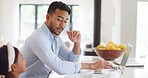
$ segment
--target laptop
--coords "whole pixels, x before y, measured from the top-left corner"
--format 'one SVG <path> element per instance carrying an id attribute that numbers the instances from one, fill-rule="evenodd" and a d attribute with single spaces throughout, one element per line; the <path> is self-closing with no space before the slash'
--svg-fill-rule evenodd
<path id="1" fill-rule="evenodd" d="M 114 64 L 119 65 L 125 67 L 125 66 L 128 67 L 144 67 L 144 64 L 136 62 L 134 59 L 128 59 L 129 55 L 128 53 L 128 55 L 125 53 L 121 62 L 121 64 L 114 62 Z M 133 46 L 130 44 L 128 44 L 128 48 L 127 46 L 128 50 L 130 50 L 131 51 Z M 128 62 L 126 61 L 129 60 Z"/>
<path id="2" fill-rule="evenodd" d="M 122 59 L 120 64 L 119 64 L 115 62 L 111 62 L 113 66 L 112 69 L 109 70 L 119 70 L 123 71 L 126 66 L 130 53 L 132 50 L 133 46 L 130 44 L 127 45 L 127 50 L 125 51 Z M 95 71 L 96 74 L 101 73 L 103 72 L 101 71 Z"/>
<path id="3" fill-rule="evenodd" d="M 126 67 L 127 62 L 131 51 L 132 51 L 133 46 L 130 44 L 127 45 L 127 50 L 125 51 L 122 59 L 121 64 L 119 64 L 119 66 Z"/>

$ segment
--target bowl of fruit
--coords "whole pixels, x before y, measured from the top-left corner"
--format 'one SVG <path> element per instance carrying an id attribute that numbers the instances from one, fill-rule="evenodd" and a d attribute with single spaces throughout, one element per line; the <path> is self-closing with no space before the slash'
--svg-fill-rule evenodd
<path id="1" fill-rule="evenodd" d="M 104 59 L 105 60 L 114 60 L 118 58 L 123 54 L 126 49 L 126 45 L 122 44 L 117 45 L 117 43 L 116 45 L 113 41 L 109 41 L 106 45 L 100 44 L 96 47 L 93 47 L 93 49 L 97 55 Z"/>

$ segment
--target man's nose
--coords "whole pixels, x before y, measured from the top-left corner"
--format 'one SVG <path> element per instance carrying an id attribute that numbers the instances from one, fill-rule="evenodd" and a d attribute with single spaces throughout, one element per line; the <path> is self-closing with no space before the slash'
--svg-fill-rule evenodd
<path id="1" fill-rule="evenodd" d="M 60 27 L 62 27 L 62 28 L 66 26 L 64 25 L 66 25 L 64 21 L 61 21 L 60 23 Z"/>

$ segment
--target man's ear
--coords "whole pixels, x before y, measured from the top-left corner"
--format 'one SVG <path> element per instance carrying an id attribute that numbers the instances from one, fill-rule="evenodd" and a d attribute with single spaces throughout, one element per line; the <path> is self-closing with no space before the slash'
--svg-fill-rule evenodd
<path id="1" fill-rule="evenodd" d="M 11 67 L 12 71 L 17 71 L 17 64 L 12 64 Z"/>
<path id="2" fill-rule="evenodd" d="M 48 21 L 50 17 L 51 19 L 51 15 L 49 14 L 47 14 L 46 17 L 46 18 Z"/>

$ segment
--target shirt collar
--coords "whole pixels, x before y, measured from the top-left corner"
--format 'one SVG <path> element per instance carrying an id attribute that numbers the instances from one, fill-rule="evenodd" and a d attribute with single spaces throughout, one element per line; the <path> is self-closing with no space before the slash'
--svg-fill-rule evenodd
<path id="1" fill-rule="evenodd" d="M 45 23 L 43 23 L 42 28 L 44 32 L 48 37 L 48 38 L 53 40 L 57 38 L 59 36 L 53 36 L 53 35 L 50 31 Z"/>

